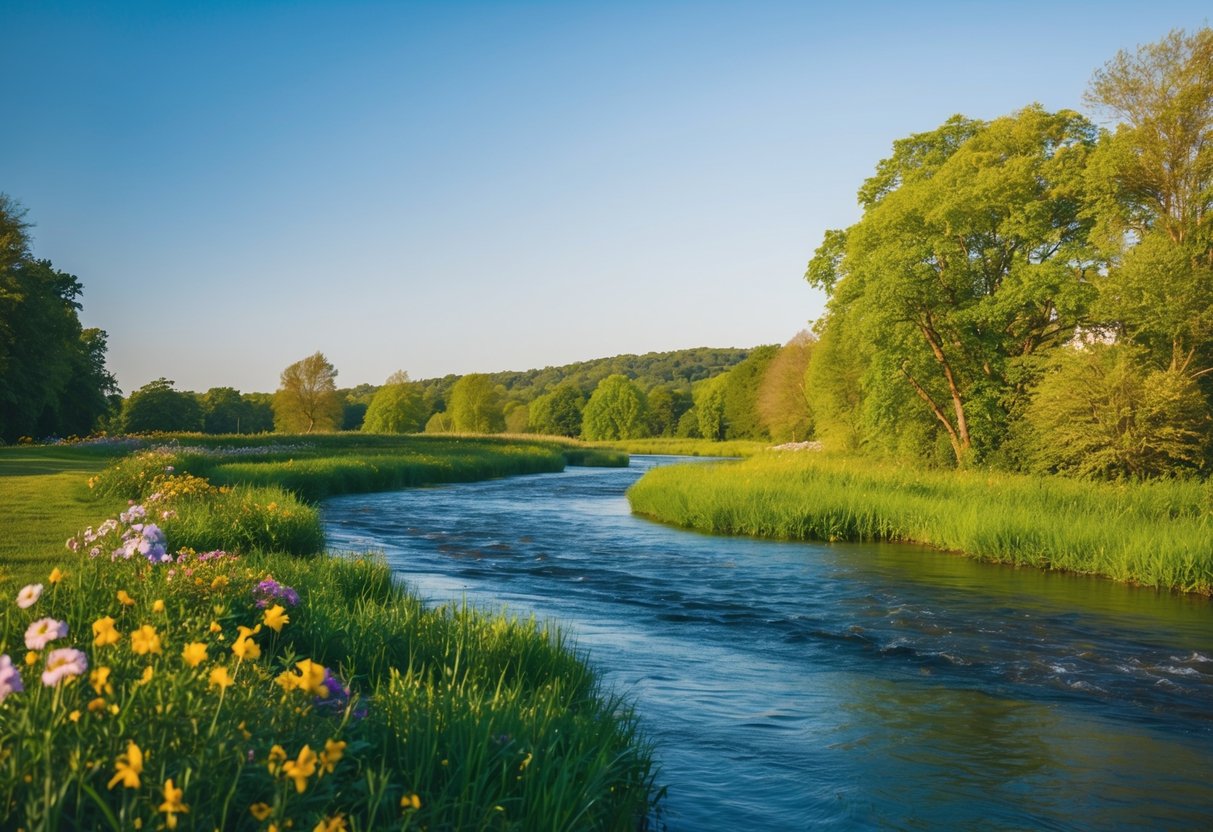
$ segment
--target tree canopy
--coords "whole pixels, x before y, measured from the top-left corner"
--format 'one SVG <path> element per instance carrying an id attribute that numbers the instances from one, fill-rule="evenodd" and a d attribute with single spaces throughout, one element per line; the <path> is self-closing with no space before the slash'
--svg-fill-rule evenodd
<path id="1" fill-rule="evenodd" d="M 342 402 L 336 392 L 335 379 L 338 372 L 322 353 L 317 352 L 288 366 L 281 374 L 280 386 L 273 399 L 275 430 L 288 433 L 306 433 L 336 431 L 340 425 L 343 417 Z"/>
<path id="2" fill-rule="evenodd" d="M 595 389 L 585 407 L 582 422 L 582 435 L 589 440 L 611 440 L 635 438 L 645 434 L 647 406 L 643 390 L 625 375 L 615 374 L 603 379 Z"/>
<path id="3" fill-rule="evenodd" d="M 420 386 L 410 381 L 405 371 L 398 371 L 388 378 L 384 385 L 375 394 L 366 410 L 361 426 L 362 432 L 383 433 L 409 433 L 421 431 L 428 415 L 424 399 L 424 394 Z"/>
<path id="4" fill-rule="evenodd" d="M 498 433 L 504 430 L 505 424 L 501 392 L 489 376 L 484 374 L 469 374 L 460 378 L 450 390 L 447 411 L 455 432 L 482 433 Z"/>

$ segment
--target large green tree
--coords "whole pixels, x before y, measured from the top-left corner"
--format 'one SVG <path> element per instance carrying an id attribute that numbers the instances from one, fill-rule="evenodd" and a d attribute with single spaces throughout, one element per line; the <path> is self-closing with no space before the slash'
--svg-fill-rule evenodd
<path id="1" fill-rule="evenodd" d="M 215 387 L 208 390 L 200 398 L 203 414 L 203 431 L 210 434 L 236 434 L 253 432 L 255 420 L 253 404 L 242 397 L 239 391 L 231 387 Z"/>
<path id="2" fill-rule="evenodd" d="M 530 427 L 533 432 L 542 434 L 573 437 L 581 435 L 582 415 L 585 404 L 585 398 L 577 387 L 571 384 L 566 383 L 558 386 L 550 392 L 540 395 L 530 403 L 528 414 Z"/>
<path id="3" fill-rule="evenodd" d="M 806 383 L 806 372 L 817 338 L 811 333 L 803 330 L 783 346 L 767 366 L 758 390 L 757 401 L 758 416 L 772 439 L 779 442 L 802 441 L 808 438 L 812 431 L 812 415 Z"/>
<path id="4" fill-rule="evenodd" d="M 837 331 L 853 340 L 836 346 L 864 356 L 863 392 L 881 405 L 871 411 L 888 432 L 903 428 L 908 395 L 944 436 L 955 460 L 961 463 L 999 447 L 1014 413 L 1025 405 L 1032 369 L 1031 356 L 1067 341 L 1085 319 L 1093 292 L 1090 282 L 1099 265 L 1087 241 L 1091 223 L 1083 213 L 1086 160 L 1096 135 L 1089 121 L 1069 110 L 1051 114 L 1035 106 L 987 123 L 955 116 L 936 130 L 900 140 L 859 192 L 863 218 L 844 232 L 830 231 L 808 267 L 807 280 L 829 293 L 829 315 L 855 319 Z"/>
<path id="5" fill-rule="evenodd" d="M 460 378 L 453 386 L 448 397 L 447 413 L 456 432 L 479 433 L 483 434 L 503 432 L 505 423 L 501 392 L 489 376 L 484 374 L 469 374 Z"/>
<path id="6" fill-rule="evenodd" d="M 204 419 L 203 409 L 198 399 L 192 392 L 174 390 L 174 381 L 163 378 L 159 378 L 134 391 L 124 403 L 122 415 L 123 430 L 127 433 L 140 433 L 158 431 L 199 431 L 203 429 Z"/>
<path id="7" fill-rule="evenodd" d="M 403 370 L 390 375 L 385 383 L 375 394 L 366 410 L 366 414 L 361 426 L 362 432 L 379 433 L 411 433 L 420 431 L 423 427 L 428 413 L 422 388 L 410 380 Z"/>
<path id="8" fill-rule="evenodd" d="M 1118 335 L 1147 348 L 1149 361 L 1198 378 L 1213 373 L 1213 29 L 1205 28 L 1191 34 L 1175 30 L 1160 42 L 1121 52 L 1095 74 L 1088 92 L 1088 102 L 1118 120 L 1114 128 L 1103 135 L 1091 163 L 1089 176 L 1094 215 L 1099 218 L 1099 237 L 1113 263 L 1101 285 L 1099 310 Z"/>
<path id="9" fill-rule="evenodd" d="M 100 329 L 83 329 L 78 318 L 82 286 L 75 276 L 56 270 L 49 261 L 32 258 L 23 210 L 8 197 L 0 193 L 0 440 L 12 441 L 22 435 L 39 436 L 89 433 L 109 408 L 108 396 L 117 392 L 114 378 L 105 368 L 106 335 Z"/>
<path id="10" fill-rule="evenodd" d="M 621 373 L 606 377 L 598 384 L 585 407 L 582 422 L 582 435 L 589 440 L 614 440 L 642 437 L 646 432 L 647 405 L 644 393 L 638 385 Z"/>
<path id="11" fill-rule="evenodd" d="M 296 433 L 329 432 L 337 430 L 343 419 L 342 402 L 336 391 L 335 379 L 338 372 L 322 353 L 318 352 L 290 365 L 281 373 L 280 386 L 273 399 L 274 425 L 279 432 Z"/>

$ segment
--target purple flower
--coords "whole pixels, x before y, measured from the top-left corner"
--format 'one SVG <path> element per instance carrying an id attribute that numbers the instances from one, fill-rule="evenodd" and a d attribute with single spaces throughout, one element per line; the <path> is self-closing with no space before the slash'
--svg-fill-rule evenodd
<path id="1" fill-rule="evenodd" d="M 40 650 L 46 647 L 50 642 L 68 635 L 68 626 L 66 622 L 47 617 L 35 621 L 29 625 L 25 634 L 25 644 L 29 650 Z"/>
<path id="2" fill-rule="evenodd" d="M 315 697 L 313 703 L 317 710 L 338 714 L 344 712 L 349 705 L 351 697 L 351 689 L 342 679 L 334 674 L 331 669 L 325 667 L 325 674 L 322 686 L 329 692 L 326 697 Z M 369 708 L 365 702 L 361 702 L 352 712 L 352 716 L 357 719 L 365 718 L 369 712 Z"/>
<path id="3" fill-rule="evenodd" d="M 281 603 L 289 607 L 293 607 L 299 603 L 299 596 L 295 589 L 281 584 L 272 578 L 268 578 L 258 584 L 254 589 L 254 596 L 256 600 L 256 606 L 263 609 L 267 608 L 273 603 Z"/>
<path id="4" fill-rule="evenodd" d="M 88 663 L 86 655 L 82 652 L 73 648 L 62 648 L 51 651 L 48 655 L 46 663 L 46 668 L 42 674 L 42 681 L 44 685 L 49 687 L 57 685 L 64 678 L 70 676 L 78 676 L 87 671 Z"/>
<path id="5" fill-rule="evenodd" d="M 11 693 L 20 692 L 24 690 L 23 682 L 18 668 L 12 664 L 11 658 L 6 654 L 1 654 L 0 659 L 0 702 Z"/>

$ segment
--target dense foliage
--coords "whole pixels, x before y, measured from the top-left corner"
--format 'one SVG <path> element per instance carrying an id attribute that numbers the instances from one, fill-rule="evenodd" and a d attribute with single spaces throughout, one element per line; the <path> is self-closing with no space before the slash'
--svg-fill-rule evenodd
<path id="1" fill-rule="evenodd" d="M 88 435 L 110 408 L 108 397 L 117 393 L 115 380 L 105 367 L 106 335 L 102 330 L 82 327 L 78 317 L 82 287 L 77 278 L 54 268 L 50 261 L 36 259 L 31 255 L 28 227 L 17 203 L 0 193 L 0 441 L 12 442 L 23 436 Z"/>

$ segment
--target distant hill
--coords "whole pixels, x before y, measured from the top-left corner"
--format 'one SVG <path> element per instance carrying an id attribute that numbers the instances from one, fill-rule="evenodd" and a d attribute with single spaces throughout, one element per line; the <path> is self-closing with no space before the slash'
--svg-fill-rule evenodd
<path id="1" fill-rule="evenodd" d="M 660 385 L 689 390 L 692 383 L 718 375 L 745 359 L 753 349 L 700 347 L 666 352 L 652 352 L 641 355 L 627 354 L 552 367 L 522 371 L 506 371 L 487 374 L 493 381 L 506 389 L 510 399 L 527 402 L 565 382 L 575 384 L 587 397 L 602 379 L 612 374 L 621 373 L 634 380 L 647 391 Z M 439 400 L 445 400 L 447 392 L 461 376 L 448 375 L 440 378 L 424 379 L 418 381 Z"/>

